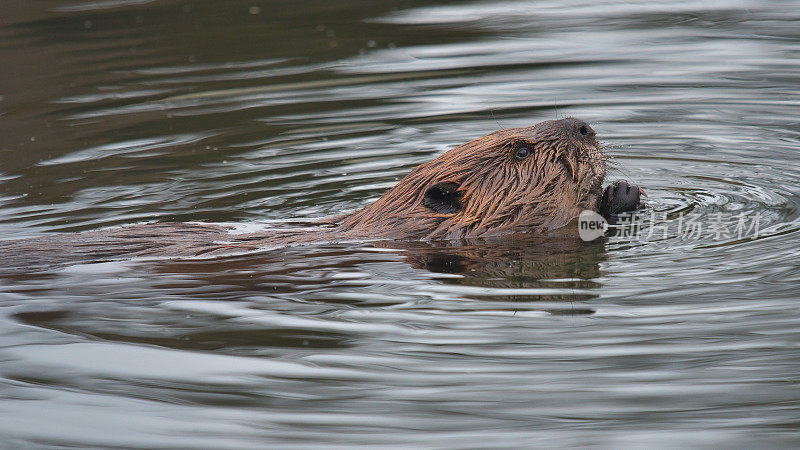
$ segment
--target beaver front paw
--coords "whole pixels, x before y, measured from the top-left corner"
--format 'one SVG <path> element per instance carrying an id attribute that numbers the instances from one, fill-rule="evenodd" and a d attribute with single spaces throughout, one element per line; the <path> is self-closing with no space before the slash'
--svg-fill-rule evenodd
<path id="1" fill-rule="evenodd" d="M 631 212 L 644 207 L 641 197 L 646 195 L 643 190 L 636 185 L 631 184 L 624 180 L 619 180 L 606 187 L 602 198 L 599 203 L 598 211 L 611 224 L 616 223 L 617 215 L 627 212 Z"/>

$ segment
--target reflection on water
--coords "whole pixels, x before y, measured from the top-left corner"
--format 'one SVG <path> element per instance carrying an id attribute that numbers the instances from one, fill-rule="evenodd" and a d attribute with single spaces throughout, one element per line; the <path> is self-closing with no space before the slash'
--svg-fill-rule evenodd
<path id="1" fill-rule="evenodd" d="M 798 231 L 800 227 L 800 125 L 797 120 L 800 9 L 790 2 L 720 1 L 630 2 L 307 1 L 301 7 L 273 1 L 71 0 L 7 0 L 0 5 L 0 55 L 6 63 L 0 74 L 0 238 L 12 239 L 154 220 L 240 222 L 323 217 L 366 205 L 413 167 L 453 146 L 501 127 L 524 126 L 554 117 L 577 116 L 590 122 L 614 159 L 609 178 L 629 178 L 646 188 L 649 208 L 668 232 L 589 243 L 553 236 L 447 243 L 377 242 L 310 245 L 214 259 L 114 261 L 3 274 L 0 280 L 0 439 L 12 446 L 252 448 L 272 445 L 471 446 L 588 446 L 797 447 L 800 418 L 797 353 Z M 705 223 L 741 215 L 760 218 L 759 237 L 744 240 L 705 233 L 688 239 L 675 229 L 681 219 Z"/>

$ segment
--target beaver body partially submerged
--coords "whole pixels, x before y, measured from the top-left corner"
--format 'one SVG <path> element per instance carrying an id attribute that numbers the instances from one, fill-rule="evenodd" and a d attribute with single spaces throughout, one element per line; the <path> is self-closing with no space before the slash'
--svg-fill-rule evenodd
<path id="1" fill-rule="evenodd" d="M 463 144 L 416 168 L 375 202 L 359 210 L 302 227 L 291 226 L 267 228 L 258 232 L 232 233 L 230 228 L 222 225 L 191 223 L 163 223 L 139 225 L 17 242 L 0 242 L 0 262 L 13 257 L 29 261 L 36 257 L 50 258 L 59 253 L 69 253 L 72 260 L 102 260 L 123 257 L 154 256 L 179 257 L 236 253 L 303 243 L 379 239 L 422 240 L 456 240 L 519 233 L 544 233 L 564 226 L 586 209 L 595 210 L 604 215 L 635 209 L 639 202 L 639 189 L 619 189 L 619 185 L 610 186 L 603 192 L 602 185 L 606 172 L 606 158 L 592 128 L 578 118 L 545 121 L 529 127 L 500 130 Z"/>

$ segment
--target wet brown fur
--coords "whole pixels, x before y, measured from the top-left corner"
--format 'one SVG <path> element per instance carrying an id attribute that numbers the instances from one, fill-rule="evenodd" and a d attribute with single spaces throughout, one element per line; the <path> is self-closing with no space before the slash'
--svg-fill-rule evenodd
<path id="1" fill-rule="evenodd" d="M 563 226 L 583 210 L 595 208 L 605 173 L 605 159 L 593 130 L 579 119 L 568 118 L 556 121 L 546 121 L 530 127 L 500 130 L 463 144 L 416 168 L 374 203 L 344 218 L 339 229 L 350 235 L 429 240 L 469 238 L 518 232 L 540 232 Z M 427 187 L 438 182 L 455 182 L 460 186 L 463 208 L 453 214 L 439 214 L 424 206 L 423 197 Z M 534 153 L 522 161 L 515 160 L 514 151 L 521 146 L 528 146 Z M 585 135 L 580 133 L 581 126 L 587 131 Z"/>

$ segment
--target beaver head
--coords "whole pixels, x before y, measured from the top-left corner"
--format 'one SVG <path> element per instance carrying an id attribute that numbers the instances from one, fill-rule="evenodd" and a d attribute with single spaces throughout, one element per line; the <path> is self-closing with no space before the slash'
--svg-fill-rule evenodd
<path id="1" fill-rule="evenodd" d="M 340 224 L 340 230 L 354 234 L 405 239 L 454 239 L 522 232 L 541 232 L 563 226 L 585 209 L 594 209 L 601 194 L 601 184 L 605 175 L 605 158 L 593 129 L 586 123 L 574 117 L 542 122 L 529 127 L 500 130 L 463 144 L 416 168 L 374 203 L 345 217 Z"/>

